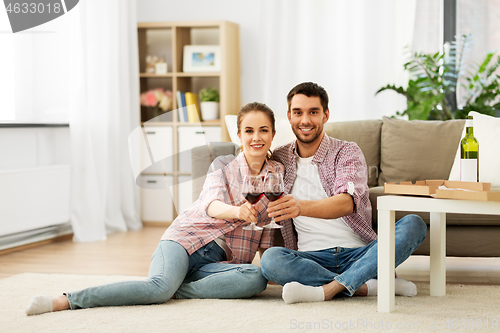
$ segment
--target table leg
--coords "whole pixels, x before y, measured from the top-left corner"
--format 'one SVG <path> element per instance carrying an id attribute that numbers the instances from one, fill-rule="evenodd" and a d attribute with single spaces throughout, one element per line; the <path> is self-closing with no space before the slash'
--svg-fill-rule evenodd
<path id="1" fill-rule="evenodd" d="M 378 301 L 378 312 L 392 312 L 395 307 L 395 232 L 395 211 L 389 211 L 379 210 L 378 213 Z"/>
<path id="2" fill-rule="evenodd" d="M 446 213 L 441 213 L 431 212 L 430 215 L 430 296 L 442 296 L 446 294 Z"/>

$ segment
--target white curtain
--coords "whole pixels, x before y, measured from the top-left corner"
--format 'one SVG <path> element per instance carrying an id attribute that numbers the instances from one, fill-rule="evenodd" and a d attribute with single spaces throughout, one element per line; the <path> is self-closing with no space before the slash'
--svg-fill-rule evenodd
<path id="1" fill-rule="evenodd" d="M 408 79 L 403 69 L 405 61 L 404 47 L 411 45 L 413 33 L 416 0 L 350 0 L 275 0 L 262 2 L 262 31 L 261 35 L 264 40 L 263 54 L 264 66 L 262 70 L 264 99 L 279 116 L 285 116 L 286 108 L 286 95 L 293 86 L 304 81 L 313 81 L 324 87 L 330 95 L 331 121 L 366 119 L 379 119 L 384 115 L 394 115 L 397 110 L 401 111 L 405 109 L 406 99 L 396 93 L 384 92 L 376 96 L 375 91 L 388 84 L 404 85 Z"/>
<path id="2" fill-rule="evenodd" d="M 71 221 L 74 232 L 74 240 L 80 242 L 105 240 L 107 233 L 141 228 L 139 213 L 139 193 L 132 174 L 128 152 L 128 134 L 140 124 L 139 115 L 139 93 L 137 49 L 136 14 L 135 0 L 81 1 L 75 9 L 79 11 L 74 26 L 72 45 L 72 91 L 70 95 L 70 121 L 72 152 L 72 196 Z"/>

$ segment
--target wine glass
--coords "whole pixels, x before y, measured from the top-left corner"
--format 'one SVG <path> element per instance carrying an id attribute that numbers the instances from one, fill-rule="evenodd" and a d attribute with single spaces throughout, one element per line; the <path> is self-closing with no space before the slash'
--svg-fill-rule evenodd
<path id="1" fill-rule="evenodd" d="M 264 187 L 264 194 L 270 201 L 274 201 L 280 198 L 283 194 L 284 190 L 283 177 L 282 173 L 274 172 L 270 172 L 266 177 Z M 264 228 L 283 228 L 283 226 L 279 225 L 275 222 L 273 217 L 270 223 L 264 226 Z"/>
<path id="2" fill-rule="evenodd" d="M 263 180 L 262 176 L 245 175 L 243 185 L 243 195 L 250 204 L 255 205 L 260 199 L 263 195 Z M 264 228 L 257 226 L 253 221 L 247 226 L 243 227 L 244 230 L 261 230 Z"/>

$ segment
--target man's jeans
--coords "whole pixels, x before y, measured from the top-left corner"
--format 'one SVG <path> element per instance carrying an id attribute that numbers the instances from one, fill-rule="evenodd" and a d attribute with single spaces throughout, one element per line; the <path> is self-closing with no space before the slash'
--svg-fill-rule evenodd
<path id="1" fill-rule="evenodd" d="M 71 309 L 87 308 L 103 306 L 138 305 L 166 303 L 175 293 L 177 299 L 196 298 L 248 298 L 266 289 L 267 281 L 262 275 L 259 266 L 248 264 L 238 264 L 218 263 L 227 259 L 223 249 L 213 241 L 201 248 L 190 256 L 180 244 L 173 241 L 163 240 L 158 246 L 152 257 L 148 278 L 143 281 L 127 281 L 98 286 L 66 294 L 70 305 Z"/>
<path id="2" fill-rule="evenodd" d="M 265 251 L 261 259 L 262 273 L 264 277 L 281 285 L 294 281 L 311 286 L 322 286 L 335 280 L 346 288 L 345 294 L 350 296 L 367 281 L 377 276 L 377 239 L 365 246 L 357 248 L 346 248 L 338 247 L 316 251 L 306 251 L 302 252 L 291 250 L 281 247 L 274 247 Z M 425 238 L 427 229 L 425 222 L 418 215 L 407 215 L 395 224 L 395 263 L 396 267 L 406 260 L 421 244 Z"/>

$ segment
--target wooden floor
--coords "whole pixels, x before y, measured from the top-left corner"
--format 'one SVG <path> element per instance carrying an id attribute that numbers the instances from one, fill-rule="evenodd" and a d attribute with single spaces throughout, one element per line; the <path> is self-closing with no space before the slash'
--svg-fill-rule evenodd
<path id="1" fill-rule="evenodd" d="M 10 253 L 0 255 L 0 279 L 25 272 L 40 273 L 55 273 L 101 275 L 114 275 L 147 276 L 151 257 L 166 227 L 147 226 L 138 231 L 111 234 L 106 241 L 87 243 L 73 243 L 71 239 Z M 496 284 L 500 285 L 500 258 L 447 258 L 447 283 Z M 415 281 L 429 281 L 429 257 L 412 256 L 398 268 L 398 275 L 403 278 Z M 258 255 L 254 263 L 259 264 Z"/>
<path id="2" fill-rule="evenodd" d="M 160 239 L 166 228 L 162 227 L 146 227 L 138 231 L 111 234 L 106 241 L 87 243 L 73 243 L 71 239 L 6 254 L 0 256 L 0 279 L 25 272 L 40 273 L 57 273 L 103 275 L 114 275 L 147 276 L 151 257 L 158 244 Z"/>

